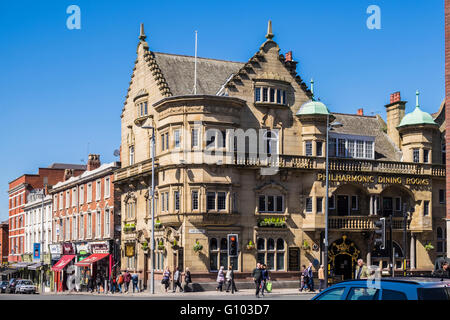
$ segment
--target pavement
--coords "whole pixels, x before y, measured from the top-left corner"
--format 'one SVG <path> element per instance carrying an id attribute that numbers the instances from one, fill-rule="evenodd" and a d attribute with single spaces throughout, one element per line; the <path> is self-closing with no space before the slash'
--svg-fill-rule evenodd
<path id="1" fill-rule="evenodd" d="M 34 294 L 0 294 L 0 300 L 83 300 L 87 299 L 92 300 L 253 300 L 257 301 L 268 300 L 309 300 L 319 292 L 317 290 L 315 293 L 305 292 L 301 292 L 297 289 L 278 289 L 274 290 L 270 293 L 265 293 L 264 298 L 260 295 L 259 299 L 255 297 L 254 289 L 243 289 L 233 294 L 225 292 L 210 292 L 212 291 L 182 293 L 178 292 L 174 293 L 170 291 L 166 293 L 157 292 L 153 295 L 148 292 L 132 293 L 126 293 L 104 294 L 81 292 L 73 292 Z"/>

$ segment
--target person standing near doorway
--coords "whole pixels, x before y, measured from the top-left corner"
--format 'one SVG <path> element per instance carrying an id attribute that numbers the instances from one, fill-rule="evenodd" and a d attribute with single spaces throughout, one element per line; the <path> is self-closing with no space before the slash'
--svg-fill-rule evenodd
<path id="1" fill-rule="evenodd" d="M 363 259 L 359 259 L 357 262 L 357 265 L 355 273 L 355 279 L 367 279 L 369 276 L 369 272 L 367 267 L 364 263 Z"/>

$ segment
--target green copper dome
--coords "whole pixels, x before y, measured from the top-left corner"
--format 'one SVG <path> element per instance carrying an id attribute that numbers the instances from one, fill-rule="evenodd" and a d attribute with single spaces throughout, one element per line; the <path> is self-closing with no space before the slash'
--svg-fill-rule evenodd
<path id="1" fill-rule="evenodd" d="M 326 106 L 326 105 L 319 101 L 310 101 L 302 105 L 296 114 L 297 116 L 302 115 L 308 115 L 321 114 L 326 115 L 331 114 Z"/>
<path id="2" fill-rule="evenodd" d="M 412 112 L 404 116 L 400 123 L 398 127 L 401 127 L 413 125 L 417 125 L 426 124 L 437 125 L 430 114 L 421 110 L 419 106 L 416 106 L 415 110 Z"/>

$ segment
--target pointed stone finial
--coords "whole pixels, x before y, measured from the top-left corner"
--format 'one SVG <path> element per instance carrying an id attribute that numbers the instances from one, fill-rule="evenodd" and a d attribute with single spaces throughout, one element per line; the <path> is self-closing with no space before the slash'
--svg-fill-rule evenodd
<path id="1" fill-rule="evenodd" d="M 270 40 L 274 37 L 274 34 L 272 32 L 272 23 L 270 19 L 268 22 L 268 26 L 267 33 L 265 37 Z"/>
<path id="2" fill-rule="evenodd" d="M 419 107 L 419 94 L 420 94 L 418 90 L 416 92 L 416 107 Z"/>
<path id="3" fill-rule="evenodd" d="M 146 37 L 144 30 L 144 25 L 145 24 L 141 23 L 140 28 L 140 32 L 139 39 L 143 41 L 145 41 Z"/>
<path id="4" fill-rule="evenodd" d="M 311 84 L 311 90 L 310 90 L 312 94 L 312 100 L 314 100 L 314 81 L 312 78 L 310 82 Z"/>

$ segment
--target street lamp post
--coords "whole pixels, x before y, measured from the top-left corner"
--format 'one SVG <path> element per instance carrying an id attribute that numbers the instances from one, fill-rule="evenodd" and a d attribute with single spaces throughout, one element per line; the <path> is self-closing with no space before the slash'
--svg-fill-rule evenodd
<path id="1" fill-rule="evenodd" d="M 154 210 L 155 206 L 154 197 L 154 191 L 155 185 L 154 176 L 155 142 L 155 130 L 153 126 L 149 125 L 145 125 L 141 127 L 144 129 L 152 129 L 151 146 L 152 169 L 151 178 L 151 190 L 149 190 L 149 194 L 152 199 L 151 214 L 151 222 L 152 220 L 151 227 L 151 275 L 150 290 L 151 294 L 154 294 L 154 266 L 155 268 L 154 261 L 155 242 L 154 237 Z"/>
<path id="2" fill-rule="evenodd" d="M 325 227 L 324 250 L 324 265 L 325 269 L 324 276 L 325 288 L 329 287 L 328 286 L 328 244 L 328 221 L 329 191 L 329 131 L 333 129 L 334 126 L 335 128 L 344 126 L 341 123 L 337 122 L 330 124 L 329 114 L 327 114 L 326 133 L 326 185 L 325 208 Z"/>

